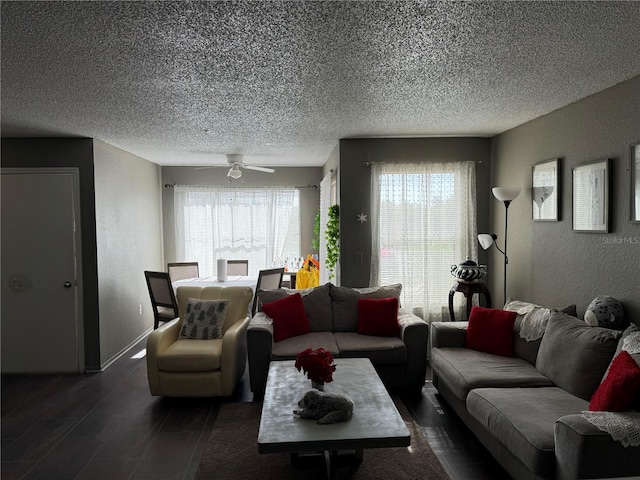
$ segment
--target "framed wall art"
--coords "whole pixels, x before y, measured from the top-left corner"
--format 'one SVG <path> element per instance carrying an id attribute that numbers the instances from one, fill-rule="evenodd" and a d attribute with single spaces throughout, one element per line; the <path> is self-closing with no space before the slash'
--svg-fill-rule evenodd
<path id="1" fill-rule="evenodd" d="M 609 159 L 581 163 L 573 167 L 572 178 L 573 222 L 573 230 L 579 232 L 602 232 L 607 233 L 609 229 Z"/>
<path id="2" fill-rule="evenodd" d="M 532 168 L 532 217 L 534 221 L 558 221 L 560 218 L 559 203 L 560 193 L 559 189 L 560 185 L 560 159 L 556 158 L 536 163 Z"/>
<path id="3" fill-rule="evenodd" d="M 640 141 L 630 146 L 630 168 L 631 190 L 631 222 L 636 223 L 640 223 Z"/>

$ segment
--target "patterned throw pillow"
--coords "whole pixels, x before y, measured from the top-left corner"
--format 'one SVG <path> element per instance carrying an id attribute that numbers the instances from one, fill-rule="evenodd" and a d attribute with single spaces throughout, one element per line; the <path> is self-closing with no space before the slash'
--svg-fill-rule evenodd
<path id="1" fill-rule="evenodd" d="M 203 340 L 218 339 L 222 338 L 223 334 L 222 330 L 227 311 L 229 299 L 217 300 L 204 300 L 188 298 L 185 317 L 179 335 L 178 339 L 199 339 Z"/>

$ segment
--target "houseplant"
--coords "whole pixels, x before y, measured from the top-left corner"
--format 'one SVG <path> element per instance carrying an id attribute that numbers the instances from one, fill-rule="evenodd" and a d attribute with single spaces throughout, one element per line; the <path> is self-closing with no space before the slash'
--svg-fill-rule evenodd
<path id="1" fill-rule="evenodd" d="M 325 233 L 325 238 L 327 242 L 327 255 L 325 263 L 328 273 L 328 278 L 331 279 L 335 277 L 335 267 L 337 264 L 339 256 L 339 205 L 336 204 L 329 207 L 329 213 Z"/>
<path id="2" fill-rule="evenodd" d="M 298 371 L 303 370 L 306 375 L 311 381 L 313 387 L 323 391 L 324 384 L 333 381 L 332 375 L 336 368 L 332 354 L 328 351 L 322 348 L 314 349 L 309 348 L 298 354 L 295 362 L 295 366 Z"/>

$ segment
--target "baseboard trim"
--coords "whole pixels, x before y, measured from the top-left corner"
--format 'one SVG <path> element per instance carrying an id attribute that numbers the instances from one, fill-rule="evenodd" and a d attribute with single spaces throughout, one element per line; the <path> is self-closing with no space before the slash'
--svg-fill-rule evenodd
<path id="1" fill-rule="evenodd" d="M 135 345 L 143 339 L 147 337 L 153 330 L 153 328 L 150 328 L 117 353 L 101 364 L 99 368 L 91 368 L 85 369 L 85 373 L 99 373 L 103 372 L 110 366 L 119 359 L 132 349 Z"/>

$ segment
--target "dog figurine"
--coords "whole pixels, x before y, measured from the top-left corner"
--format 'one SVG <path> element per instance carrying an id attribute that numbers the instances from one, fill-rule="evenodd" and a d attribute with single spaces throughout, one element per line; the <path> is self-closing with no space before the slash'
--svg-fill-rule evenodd
<path id="1" fill-rule="evenodd" d="M 293 413 L 300 416 L 300 418 L 317 420 L 317 424 L 331 424 L 348 420 L 352 417 L 354 403 L 347 395 L 326 393 L 315 389 L 307 390 L 297 404 L 301 409 L 293 410 Z"/>

